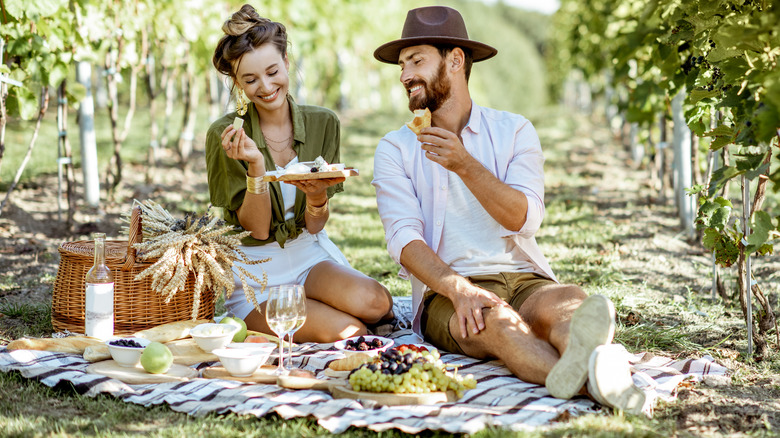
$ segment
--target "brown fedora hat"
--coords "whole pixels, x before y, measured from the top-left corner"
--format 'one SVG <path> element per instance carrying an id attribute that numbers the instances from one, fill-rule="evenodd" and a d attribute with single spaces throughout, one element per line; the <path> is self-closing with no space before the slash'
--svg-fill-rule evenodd
<path id="1" fill-rule="evenodd" d="M 461 15 L 457 10 L 443 6 L 430 6 L 410 10 L 407 15 L 402 32 L 401 38 L 384 44 L 375 50 L 374 57 L 379 61 L 392 64 L 397 64 L 399 55 L 402 49 L 412 46 L 426 44 L 449 44 L 471 50 L 474 63 L 491 58 L 497 53 L 497 49 L 485 44 L 469 39 L 465 24 Z"/>

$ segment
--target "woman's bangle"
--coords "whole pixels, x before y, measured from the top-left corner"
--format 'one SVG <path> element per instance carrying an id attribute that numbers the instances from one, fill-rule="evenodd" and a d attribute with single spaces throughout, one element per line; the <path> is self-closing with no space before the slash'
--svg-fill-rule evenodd
<path id="1" fill-rule="evenodd" d="M 247 185 L 247 192 L 249 193 L 261 195 L 269 192 L 268 181 L 263 181 L 263 177 L 251 177 L 247 175 L 246 179 Z"/>
<path id="2" fill-rule="evenodd" d="M 322 205 L 317 207 L 313 206 L 307 202 L 306 211 L 313 217 L 320 217 L 325 215 L 328 211 L 328 200 Z"/>

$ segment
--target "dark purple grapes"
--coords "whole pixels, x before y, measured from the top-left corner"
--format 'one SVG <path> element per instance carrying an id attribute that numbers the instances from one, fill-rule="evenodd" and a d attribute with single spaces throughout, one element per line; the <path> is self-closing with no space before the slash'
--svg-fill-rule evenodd
<path id="1" fill-rule="evenodd" d="M 406 353 L 393 349 L 379 354 L 379 361 L 368 362 L 353 370 L 350 375 L 361 368 L 367 368 L 373 372 L 378 370 L 384 374 L 399 375 L 406 373 L 412 368 L 414 364 L 423 364 L 427 362 L 422 356 L 414 357 L 411 351 Z"/>
<path id="2" fill-rule="evenodd" d="M 360 336 L 357 340 L 347 340 L 345 344 L 345 350 L 354 351 L 367 351 L 380 348 L 385 344 L 378 338 L 374 338 L 372 341 L 367 340 L 364 336 Z"/>
<path id="3" fill-rule="evenodd" d="M 143 346 L 136 341 L 131 339 L 117 339 L 119 340 L 110 341 L 109 344 L 110 345 L 122 347 L 139 348 L 143 348 Z"/>

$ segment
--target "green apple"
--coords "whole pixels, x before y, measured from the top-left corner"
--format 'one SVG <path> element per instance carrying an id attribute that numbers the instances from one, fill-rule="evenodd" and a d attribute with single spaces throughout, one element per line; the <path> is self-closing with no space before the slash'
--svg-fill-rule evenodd
<path id="1" fill-rule="evenodd" d="M 173 356 L 168 347 L 161 343 L 157 342 L 151 342 L 144 350 L 141 355 L 140 362 L 144 370 L 152 374 L 162 374 L 167 372 L 173 363 Z"/>
<path id="2" fill-rule="evenodd" d="M 233 325 L 239 327 L 238 331 L 233 338 L 233 342 L 242 342 L 246 339 L 247 335 L 247 328 L 246 324 L 243 319 L 236 317 L 225 317 L 219 322 L 222 324 L 228 324 Z"/>

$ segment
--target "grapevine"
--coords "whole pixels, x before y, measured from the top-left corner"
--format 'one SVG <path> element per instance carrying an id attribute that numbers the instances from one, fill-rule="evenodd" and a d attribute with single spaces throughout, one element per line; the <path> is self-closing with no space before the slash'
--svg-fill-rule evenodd
<path id="1" fill-rule="evenodd" d="M 693 181 L 677 181 L 690 196 L 698 197 L 699 210 L 695 223 L 701 233 L 703 246 L 714 253 L 716 264 L 725 267 L 735 264 L 741 273 L 747 258 L 772 253 L 774 245 L 780 241 L 780 217 L 762 210 L 765 190 L 780 191 L 780 68 L 780 4 L 766 1 L 722 0 L 695 2 L 671 0 L 599 0 L 588 2 L 564 0 L 552 21 L 555 29 L 552 60 L 556 68 L 580 70 L 596 91 L 603 87 L 622 91 L 613 95 L 623 96 L 618 103 L 628 122 L 637 123 L 651 133 L 659 117 L 667 119 L 669 102 L 680 93 L 685 97 L 684 122 L 709 150 L 710 156 L 723 155 L 726 159 L 722 166 L 709 168 L 708 181 L 693 187 Z M 752 207 L 743 221 L 732 217 L 727 184 L 738 180 L 749 194 L 750 181 L 757 181 L 755 196 L 743 195 Z M 750 292 L 740 276 L 740 295 L 742 303 Z M 762 314 L 772 315 L 768 308 Z"/>

